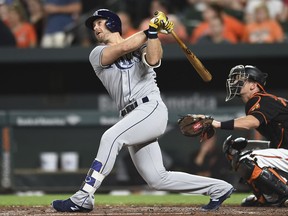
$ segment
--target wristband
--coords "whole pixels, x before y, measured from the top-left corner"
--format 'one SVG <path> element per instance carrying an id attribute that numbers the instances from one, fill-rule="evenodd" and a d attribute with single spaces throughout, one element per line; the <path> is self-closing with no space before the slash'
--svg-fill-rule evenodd
<path id="1" fill-rule="evenodd" d="M 158 34 L 157 29 L 151 26 L 149 26 L 148 33 L 148 37 L 147 35 L 148 39 L 154 39 L 158 38 Z"/>
<path id="2" fill-rule="evenodd" d="M 147 38 L 148 38 L 148 29 L 147 29 L 143 31 Z"/>
<path id="3" fill-rule="evenodd" d="M 229 130 L 233 130 L 234 128 L 234 119 L 230 120 L 222 122 L 221 123 L 220 129 L 221 128 L 222 129 Z"/>

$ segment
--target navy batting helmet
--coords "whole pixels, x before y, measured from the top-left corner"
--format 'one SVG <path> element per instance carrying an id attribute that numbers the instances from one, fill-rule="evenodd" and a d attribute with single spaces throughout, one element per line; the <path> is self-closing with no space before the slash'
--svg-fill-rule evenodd
<path id="1" fill-rule="evenodd" d="M 254 66 L 249 65 L 243 66 L 245 65 L 237 65 L 231 69 L 227 80 L 226 83 L 226 87 L 227 95 L 225 100 L 227 101 L 230 100 L 236 96 L 240 95 L 241 88 L 243 87 L 245 81 L 248 80 L 253 81 L 258 83 L 258 85 L 262 88 L 262 90 L 266 83 L 266 79 L 268 75 L 267 73 L 264 73 Z"/>
<path id="2" fill-rule="evenodd" d="M 85 22 L 86 27 L 93 30 L 93 23 L 95 20 L 100 18 L 107 19 L 106 23 L 106 27 L 112 32 L 119 32 L 121 36 L 122 34 L 122 24 L 120 19 L 118 15 L 111 11 L 107 9 L 98 9 L 100 10 L 96 10 L 93 15 L 88 18 Z"/>

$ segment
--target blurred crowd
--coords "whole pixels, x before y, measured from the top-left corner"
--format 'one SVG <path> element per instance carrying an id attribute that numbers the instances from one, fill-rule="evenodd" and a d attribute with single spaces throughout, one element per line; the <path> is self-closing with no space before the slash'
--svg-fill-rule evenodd
<path id="1" fill-rule="evenodd" d="M 288 39 L 288 0 L 176 0 L 89 0 L 0 0 L 0 46 L 12 46 L 20 48 L 31 48 L 35 47 L 48 48 L 59 48 L 73 46 L 91 46 L 95 44 L 95 41 L 92 30 L 86 29 L 83 24 L 87 17 L 91 16 L 96 9 L 103 8 L 107 8 L 117 13 L 122 21 L 123 38 L 125 38 L 138 31 L 147 29 L 151 18 L 156 10 L 163 11 L 175 25 L 174 30 L 183 41 L 188 44 L 229 44 L 246 43 L 250 44 L 273 43 L 287 43 Z M 167 35 L 159 34 L 162 43 L 176 43 L 171 35 Z"/>

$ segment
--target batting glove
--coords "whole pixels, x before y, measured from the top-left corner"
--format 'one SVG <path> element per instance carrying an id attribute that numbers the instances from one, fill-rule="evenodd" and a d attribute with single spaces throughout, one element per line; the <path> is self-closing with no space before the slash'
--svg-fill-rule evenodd
<path id="1" fill-rule="evenodd" d="M 164 22 L 165 24 L 168 19 L 166 15 L 162 12 L 161 11 L 157 11 L 154 13 L 154 17 L 150 20 L 149 26 L 153 27 L 157 29 L 163 25 Z"/>
<path id="2" fill-rule="evenodd" d="M 171 21 L 168 20 L 164 23 L 162 20 L 162 24 L 159 28 L 159 32 L 165 34 L 169 34 L 173 31 L 174 27 L 174 23 Z"/>

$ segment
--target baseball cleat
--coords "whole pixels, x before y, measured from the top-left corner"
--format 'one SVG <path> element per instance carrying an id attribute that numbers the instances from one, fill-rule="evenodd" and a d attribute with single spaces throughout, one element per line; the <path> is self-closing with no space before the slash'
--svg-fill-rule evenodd
<path id="1" fill-rule="evenodd" d="M 284 207 L 288 207 L 288 198 L 283 202 L 282 206 Z"/>
<path id="2" fill-rule="evenodd" d="M 230 197 L 230 195 L 236 190 L 232 187 L 228 192 L 217 199 L 210 199 L 210 202 L 206 205 L 201 208 L 202 211 L 214 211 L 218 210 L 220 206 L 226 199 Z"/>
<path id="3" fill-rule="evenodd" d="M 288 207 L 288 197 L 283 197 L 277 204 L 276 202 L 276 206 L 281 207 Z"/>
<path id="4" fill-rule="evenodd" d="M 256 196 L 252 194 L 253 195 L 250 195 L 242 200 L 241 205 L 243 207 L 247 207 L 258 206 L 260 205 L 258 201 Z"/>
<path id="5" fill-rule="evenodd" d="M 93 210 L 94 209 L 88 209 L 75 204 L 75 203 L 72 202 L 70 198 L 66 200 L 54 200 L 51 205 L 56 211 L 61 212 L 89 212 Z"/>

